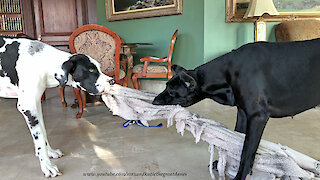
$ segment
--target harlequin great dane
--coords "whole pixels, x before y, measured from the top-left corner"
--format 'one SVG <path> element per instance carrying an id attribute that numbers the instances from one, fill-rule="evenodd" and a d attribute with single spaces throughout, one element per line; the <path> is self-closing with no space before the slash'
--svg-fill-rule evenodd
<path id="1" fill-rule="evenodd" d="M 183 106 L 189 106 L 200 101 L 205 98 L 210 98 L 221 104 L 233 106 L 237 106 L 237 120 L 235 130 L 246 134 L 239 169 L 235 180 L 244 180 L 252 168 L 256 152 L 264 129 L 269 117 L 277 118 L 295 115 L 316 106 L 320 103 L 320 39 L 313 40 L 295 42 L 273 43 L 261 42 L 248 44 L 234 50 L 192 70 L 187 70 L 178 66 L 172 67 L 176 74 L 172 79 L 167 82 L 166 89 L 154 99 L 153 104 L 161 105 L 170 104 L 179 104 Z"/>
<path id="2" fill-rule="evenodd" d="M 101 94 L 109 85 L 114 83 L 113 79 L 105 75 L 101 72 L 99 63 L 90 57 L 85 55 L 80 54 L 72 55 L 69 53 L 61 51 L 51 46 L 38 41 L 25 38 L 10 38 L 0 36 L 0 96 L 7 98 L 18 98 L 17 108 L 21 112 L 25 119 L 32 136 L 34 144 L 36 156 L 39 158 L 41 169 L 46 177 L 54 177 L 61 174 L 56 166 L 52 164 L 49 158 L 60 158 L 63 154 L 59 149 L 53 150 L 48 142 L 44 124 L 41 106 L 41 97 L 46 88 L 69 85 L 75 87 L 79 87 L 91 94 Z"/>

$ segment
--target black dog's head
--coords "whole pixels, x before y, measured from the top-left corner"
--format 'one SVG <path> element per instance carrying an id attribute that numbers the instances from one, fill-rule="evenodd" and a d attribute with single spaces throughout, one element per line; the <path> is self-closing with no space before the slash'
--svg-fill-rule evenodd
<path id="1" fill-rule="evenodd" d="M 63 74 L 58 78 L 56 74 L 56 79 L 60 82 L 60 86 L 64 87 L 67 83 L 74 87 L 79 87 L 91 94 L 99 94 L 105 91 L 106 86 L 114 84 L 114 80 L 110 77 L 107 76 L 101 72 L 99 63 L 90 57 L 82 54 L 73 55 L 65 62 L 62 65 Z M 68 77 L 69 73 L 72 77 L 72 81 L 68 81 Z"/>
<path id="2" fill-rule="evenodd" d="M 199 87 L 196 78 L 196 76 L 193 71 L 188 71 L 181 67 L 173 64 L 172 68 L 174 72 L 175 70 L 176 75 L 166 83 L 166 89 L 156 97 L 152 103 L 152 104 L 157 105 L 176 105 L 178 104 L 184 107 L 186 107 L 194 104 L 198 102 L 203 99 L 204 99 L 203 95 L 199 92 Z"/>
<path id="3" fill-rule="evenodd" d="M 234 96 L 233 91 L 228 81 L 228 72 L 215 69 L 213 68 L 218 67 L 222 67 L 216 64 L 211 67 L 213 69 L 202 71 L 198 69 L 192 70 L 186 70 L 182 67 L 175 65 L 171 68 L 177 73 L 174 77 L 167 82 L 166 89 L 155 98 L 153 102 L 154 105 L 176 105 L 178 104 L 184 107 L 192 105 L 206 98 L 210 98 L 221 104 L 233 106 L 235 105 L 235 100 Z"/>

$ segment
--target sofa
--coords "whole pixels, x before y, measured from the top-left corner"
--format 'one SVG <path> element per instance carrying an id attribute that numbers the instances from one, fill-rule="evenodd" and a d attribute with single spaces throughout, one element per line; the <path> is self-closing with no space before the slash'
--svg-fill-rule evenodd
<path id="1" fill-rule="evenodd" d="M 309 39 L 320 38 L 320 21 L 318 20 L 293 20 L 289 21 L 285 21 L 275 26 L 275 32 L 276 38 L 278 42 L 295 41 L 307 40 Z"/>

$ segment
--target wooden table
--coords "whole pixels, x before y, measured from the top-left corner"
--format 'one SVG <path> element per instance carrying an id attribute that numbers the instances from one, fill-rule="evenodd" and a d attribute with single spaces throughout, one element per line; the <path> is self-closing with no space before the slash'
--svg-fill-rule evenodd
<path id="1" fill-rule="evenodd" d="M 154 45 L 151 43 L 122 43 L 121 46 L 120 54 L 122 54 L 126 56 L 128 60 L 127 72 L 126 77 L 127 75 L 127 82 L 129 88 L 131 83 L 131 78 L 133 66 L 133 54 L 136 54 L 135 48 L 139 46 L 140 45 Z"/>

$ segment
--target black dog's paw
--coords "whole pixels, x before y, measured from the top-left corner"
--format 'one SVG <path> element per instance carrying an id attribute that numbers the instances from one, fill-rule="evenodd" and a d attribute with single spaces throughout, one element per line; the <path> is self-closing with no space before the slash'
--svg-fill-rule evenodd
<path id="1" fill-rule="evenodd" d="M 214 171 L 218 171 L 217 165 L 218 167 L 218 160 L 214 161 L 212 164 L 212 168 Z M 207 166 L 210 167 L 210 165 Z"/>

